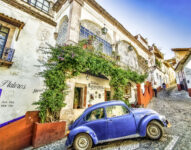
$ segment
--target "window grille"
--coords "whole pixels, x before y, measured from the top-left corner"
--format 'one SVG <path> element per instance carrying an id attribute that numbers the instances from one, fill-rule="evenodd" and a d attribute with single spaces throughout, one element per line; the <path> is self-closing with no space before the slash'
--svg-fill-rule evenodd
<path id="1" fill-rule="evenodd" d="M 9 32 L 9 28 L 5 27 L 1 25 L 0 26 L 0 59 L 2 57 L 3 53 L 7 40 Z"/>
<path id="2" fill-rule="evenodd" d="M 6 27 L 5 27 L 0 24 L 0 59 L 5 61 L 12 62 L 12 61 L 14 54 L 15 50 L 11 48 L 7 48 L 5 47 L 7 40 L 9 32 L 10 29 Z"/>
<path id="3" fill-rule="evenodd" d="M 95 40 L 93 44 L 95 48 L 96 49 L 98 50 L 100 44 L 104 45 L 103 46 L 103 53 L 104 53 L 110 56 L 112 55 L 112 45 L 105 40 L 101 38 L 92 32 L 85 28 L 86 27 L 81 26 L 80 29 L 80 40 L 84 39 L 88 39 L 90 35 L 91 36 L 94 36 L 95 38 Z"/>
<path id="4" fill-rule="evenodd" d="M 48 13 L 49 12 L 50 4 L 47 0 L 22 0 L 33 6 L 37 8 L 46 13 Z"/>

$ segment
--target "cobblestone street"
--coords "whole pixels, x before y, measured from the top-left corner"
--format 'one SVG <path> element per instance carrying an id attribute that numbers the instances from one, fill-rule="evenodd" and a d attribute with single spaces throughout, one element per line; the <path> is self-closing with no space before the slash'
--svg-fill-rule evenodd
<path id="1" fill-rule="evenodd" d="M 189 98 L 187 92 L 184 91 L 178 92 L 176 88 L 169 88 L 167 91 L 163 92 L 163 91 L 159 93 L 157 98 L 154 98 L 148 106 L 148 108 L 154 109 L 155 110 L 161 114 L 166 116 L 166 117 L 172 125 L 172 127 L 170 128 L 166 128 L 164 137 L 160 139 L 162 140 L 157 141 L 153 141 L 149 140 L 146 138 L 142 138 L 123 140 L 118 141 L 114 142 L 106 143 L 99 145 L 98 145 L 92 149 L 95 150 L 102 150 L 100 149 L 111 150 L 115 149 L 118 150 L 134 150 L 132 149 L 141 150 L 172 150 L 170 149 L 177 150 L 190 150 L 191 148 L 191 98 Z M 44 147 L 39 148 L 36 150 L 61 150 L 66 149 L 64 145 L 66 138 L 51 144 Z"/>

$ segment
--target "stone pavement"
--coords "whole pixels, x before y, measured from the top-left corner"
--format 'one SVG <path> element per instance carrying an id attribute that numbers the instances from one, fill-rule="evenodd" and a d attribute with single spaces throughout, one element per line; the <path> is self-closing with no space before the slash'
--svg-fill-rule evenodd
<path id="1" fill-rule="evenodd" d="M 148 107 L 151 108 L 155 110 L 163 115 L 165 115 L 169 121 L 172 125 L 172 127 L 167 129 L 166 131 L 168 135 L 173 135 L 177 137 L 178 137 L 178 139 L 174 146 L 173 150 L 191 150 L 191 99 L 186 91 L 177 91 L 177 88 L 173 88 L 171 89 L 170 89 L 165 92 L 160 92 L 159 94 L 159 98 L 154 98 Z"/>
<path id="2" fill-rule="evenodd" d="M 163 92 L 163 91 L 159 93 L 157 98 L 153 98 L 151 102 L 147 107 L 153 109 L 161 114 L 166 116 L 166 117 L 172 125 L 172 127 L 170 128 L 165 128 L 165 134 L 163 138 L 162 138 L 158 141 L 152 141 L 146 138 L 142 138 L 123 140 L 101 144 L 94 147 L 93 150 L 102 150 L 100 149 L 109 150 L 191 150 L 191 99 L 187 94 L 187 92 L 183 91 L 179 92 L 176 88 L 169 88 L 168 90 Z M 37 149 L 35 150 L 62 150 L 66 149 L 64 145 L 66 139 L 62 139 L 62 140 L 56 142 Z"/>

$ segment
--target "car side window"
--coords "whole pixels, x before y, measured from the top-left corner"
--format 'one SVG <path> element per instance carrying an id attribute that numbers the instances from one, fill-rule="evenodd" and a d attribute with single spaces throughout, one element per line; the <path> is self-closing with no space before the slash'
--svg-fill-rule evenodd
<path id="1" fill-rule="evenodd" d="M 126 107 L 119 105 L 115 105 L 111 106 L 108 106 L 106 109 L 107 118 L 110 118 L 124 115 L 129 113 L 129 111 Z"/>
<path id="2" fill-rule="evenodd" d="M 97 109 L 96 109 L 87 114 L 86 118 L 84 119 L 87 121 L 97 120 L 100 119 L 105 118 L 104 112 L 104 108 L 99 108 Z"/>

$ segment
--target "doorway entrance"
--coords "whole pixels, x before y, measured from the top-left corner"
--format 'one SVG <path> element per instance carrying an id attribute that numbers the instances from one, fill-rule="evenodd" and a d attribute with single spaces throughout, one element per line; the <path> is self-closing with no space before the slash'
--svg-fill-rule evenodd
<path id="1" fill-rule="evenodd" d="M 105 91 L 105 101 L 107 101 L 111 100 L 111 91 L 107 89 Z"/>
<path id="2" fill-rule="evenodd" d="M 83 88 L 77 87 L 75 87 L 74 98 L 73 108 L 76 109 L 78 109 L 82 108 L 83 104 L 82 106 L 83 100 L 82 101 L 83 97 Z"/>

